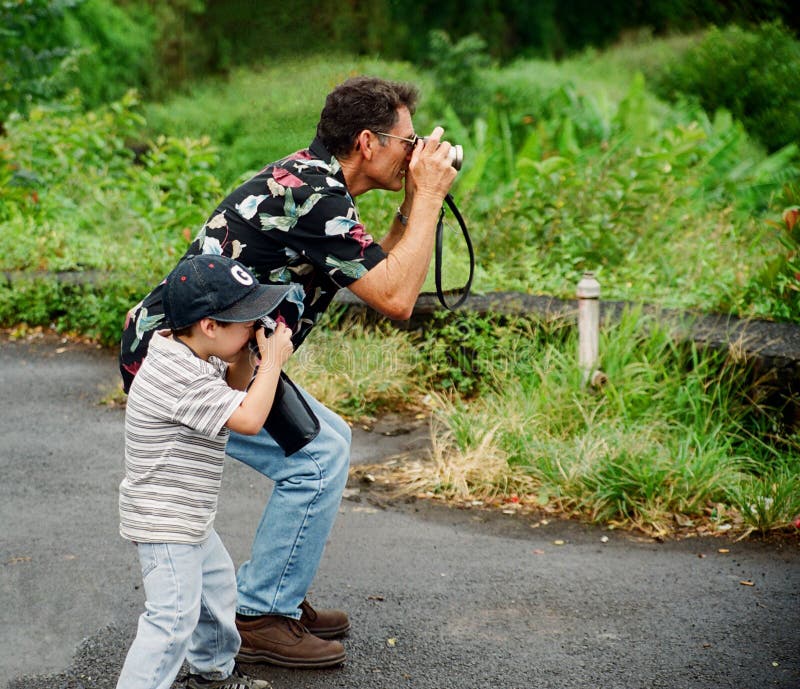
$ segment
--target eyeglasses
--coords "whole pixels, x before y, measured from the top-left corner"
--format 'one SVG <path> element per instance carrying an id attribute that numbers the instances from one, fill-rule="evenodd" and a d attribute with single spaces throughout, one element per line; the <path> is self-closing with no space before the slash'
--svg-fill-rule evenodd
<path id="1" fill-rule="evenodd" d="M 403 141 L 406 145 L 406 151 L 409 152 L 414 148 L 419 138 L 416 134 L 413 138 L 403 137 L 382 132 L 375 131 L 374 133 L 379 136 L 383 136 L 396 139 Z"/>

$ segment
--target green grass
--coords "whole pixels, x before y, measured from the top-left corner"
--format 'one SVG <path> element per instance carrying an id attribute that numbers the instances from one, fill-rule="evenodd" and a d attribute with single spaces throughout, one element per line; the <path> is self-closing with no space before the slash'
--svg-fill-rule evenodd
<path id="1" fill-rule="evenodd" d="M 606 323 L 602 333 L 600 365 L 609 380 L 600 388 L 584 388 L 576 361 L 577 342 L 574 331 L 560 323 L 550 328 L 523 321 L 495 325 L 494 331 L 471 339 L 473 368 L 489 379 L 479 395 L 468 399 L 452 394 L 452 385 L 442 385 L 436 408 L 437 433 L 432 461 L 395 470 L 405 489 L 468 502 L 515 494 L 522 503 L 540 509 L 549 509 L 598 523 L 636 528 L 651 535 L 663 536 L 681 530 L 699 534 L 790 529 L 800 510 L 796 476 L 800 475 L 800 437 L 793 435 L 777 446 L 764 441 L 773 422 L 748 403 L 753 379 L 734 353 L 701 351 L 696 345 L 678 343 L 652 318 L 631 310 L 615 324 Z M 516 349 L 502 348 L 503 356 L 495 358 L 495 345 L 516 339 Z M 427 371 L 437 370 L 426 361 Z"/>

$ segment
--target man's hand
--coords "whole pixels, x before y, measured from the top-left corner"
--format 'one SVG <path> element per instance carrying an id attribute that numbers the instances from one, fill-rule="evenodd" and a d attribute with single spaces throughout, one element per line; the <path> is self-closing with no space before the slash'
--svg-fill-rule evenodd
<path id="1" fill-rule="evenodd" d="M 410 183 L 413 190 L 412 203 L 415 195 L 430 196 L 441 204 L 455 179 L 457 171 L 451 164 L 450 153 L 452 146 L 449 142 L 440 140 L 444 132 L 443 127 L 437 126 L 426 140 L 422 140 L 417 143 L 410 160 L 406 177 L 406 194 Z"/>

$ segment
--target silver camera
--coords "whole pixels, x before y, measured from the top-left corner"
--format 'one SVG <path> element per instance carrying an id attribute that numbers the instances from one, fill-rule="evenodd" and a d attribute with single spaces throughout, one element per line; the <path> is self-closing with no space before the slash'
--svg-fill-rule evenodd
<path id="1" fill-rule="evenodd" d="M 452 144 L 449 153 L 449 159 L 451 164 L 454 169 L 459 170 L 461 169 L 463 161 L 463 147 L 460 145 Z M 419 137 L 422 141 L 427 141 L 429 137 Z"/>

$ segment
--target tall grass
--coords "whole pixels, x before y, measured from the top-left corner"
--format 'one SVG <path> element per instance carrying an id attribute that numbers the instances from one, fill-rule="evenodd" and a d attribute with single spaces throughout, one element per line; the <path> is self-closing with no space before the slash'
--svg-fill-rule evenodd
<path id="1" fill-rule="evenodd" d="M 695 344 L 678 344 L 654 318 L 630 310 L 616 324 L 606 323 L 601 337 L 602 367 L 609 380 L 601 389 L 584 388 L 575 355 L 577 344 L 574 332 L 560 329 L 527 340 L 491 374 L 490 389 L 467 403 L 459 396 L 439 394 L 432 458 L 398 470 L 408 491 L 432 493 L 463 500 L 486 499 L 513 494 L 523 503 L 553 509 L 595 522 L 637 528 L 651 535 L 664 535 L 691 525 L 704 534 L 733 529 L 738 533 L 789 527 L 800 510 L 797 477 L 800 473 L 800 446 L 773 448 L 762 440 L 769 418 L 760 418 L 747 401 L 752 380 L 745 366 L 727 352 L 702 351 Z M 519 324 L 512 327 L 522 337 Z"/>

